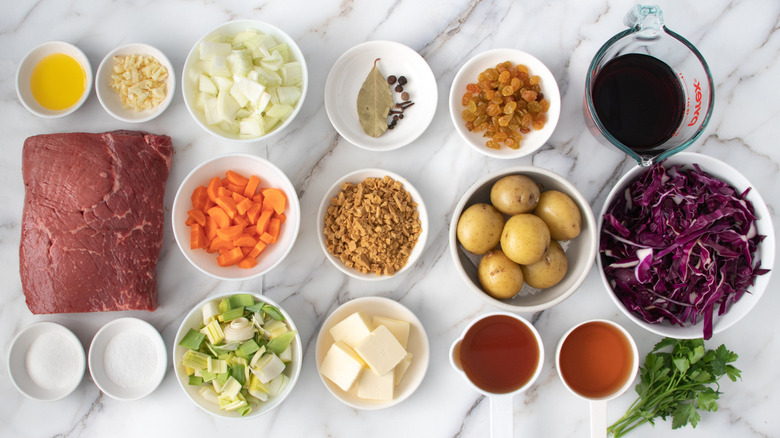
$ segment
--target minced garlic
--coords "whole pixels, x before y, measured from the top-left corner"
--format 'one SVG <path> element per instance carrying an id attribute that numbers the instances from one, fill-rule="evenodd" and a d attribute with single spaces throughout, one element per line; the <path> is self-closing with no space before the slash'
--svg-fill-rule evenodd
<path id="1" fill-rule="evenodd" d="M 156 58 L 146 55 L 129 55 L 127 56 L 115 56 L 113 70 L 111 76 L 110 85 L 113 91 L 117 92 L 124 107 L 136 111 L 153 109 L 165 99 L 167 91 L 168 70 Z"/>

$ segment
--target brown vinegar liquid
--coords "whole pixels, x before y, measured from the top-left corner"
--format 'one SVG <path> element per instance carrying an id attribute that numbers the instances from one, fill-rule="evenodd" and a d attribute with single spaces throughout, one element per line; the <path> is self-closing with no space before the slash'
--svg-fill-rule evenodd
<path id="1" fill-rule="evenodd" d="M 505 315 L 491 315 L 477 322 L 468 330 L 458 348 L 457 356 L 465 373 L 473 383 L 485 391 L 493 393 L 509 393 L 521 387 L 531 380 L 539 362 L 539 347 L 532 331 L 519 320 Z"/>
<path id="2" fill-rule="evenodd" d="M 684 95 L 680 82 L 674 72 L 668 65 L 656 58 L 649 55 L 632 53 L 617 57 L 607 62 L 595 78 L 592 93 L 594 108 L 599 119 L 609 133 L 623 144 L 638 153 L 652 151 L 672 137 L 682 121 L 684 109 Z"/>

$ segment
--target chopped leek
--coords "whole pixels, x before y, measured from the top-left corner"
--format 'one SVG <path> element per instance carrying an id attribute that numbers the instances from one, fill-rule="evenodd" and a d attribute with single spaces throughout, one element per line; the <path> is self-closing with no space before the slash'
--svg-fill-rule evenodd
<path id="1" fill-rule="evenodd" d="M 200 386 L 199 392 L 203 398 L 225 410 L 235 411 L 239 415 L 246 415 L 256 406 L 281 393 L 289 380 L 288 364 L 293 358 L 293 342 L 297 332 L 291 331 L 278 308 L 258 301 L 251 294 L 237 294 L 223 300 L 216 300 L 206 304 L 202 310 L 203 323 L 198 330 L 190 330 L 179 343 L 188 348 L 181 362 L 190 385 Z"/>
<path id="2" fill-rule="evenodd" d="M 192 350 L 199 350 L 202 343 L 206 336 L 194 329 L 190 329 L 185 335 L 179 343 L 179 345 Z"/>

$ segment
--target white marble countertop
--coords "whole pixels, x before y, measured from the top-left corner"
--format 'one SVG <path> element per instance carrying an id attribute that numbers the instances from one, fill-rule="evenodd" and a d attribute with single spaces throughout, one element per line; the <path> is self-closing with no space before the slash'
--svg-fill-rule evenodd
<path id="1" fill-rule="evenodd" d="M 373 436 L 482 437 L 489 435 L 488 400 L 471 390 L 447 362 L 448 347 L 472 317 L 493 310 L 470 293 L 457 275 L 447 247 L 448 224 L 459 197 L 481 174 L 514 165 L 531 164 L 563 174 L 581 190 L 598 212 L 613 182 L 635 163 L 618 151 L 601 146 L 586 131 L 581 108 L 586 69 L 594 53 L 610 37 L 623 29 L 622 17 L 634 3 L 624 0 L 529 2 L 458 0 L 404 1 L 222 1 L 174 0 L 114 2 L 41 0 L 5 2 L 0 25 L 0 131 L 4 139 L 0 167 L 0 341 L 4 357 L 0 373 L 0 435 L 17 437 L 204 436 L 253 429 L 252 436 L 331 437 Z M 172 136 L 176 151 L 164 201 L 169 212 L 178 185 L 191 169 L 209 157 L 232 150 L 265 156 L 288 173 L 300 197 L 303 216 L 299 237 L 291 253 L 277 269 L 257 280 L 239 283 L 212 280 L 189 265 L 175 244 L 167 217 L 163 248 L 158 266 L 160 307 L 157 311 L 92 314 L 32 315 L 25 305 L 17 264 L 23 194 L 21 155 L 24 139 L 35 134 L 74 131 L 100 132 L 118 129 L 140 129 Z M 96 331 L 109 320 L 130 314 L 156 326 L 169 348 L 183 315 L 197 302 L 214 293 L 240 289 L 261 291 L 291 312 L 306 346 L 302 376 L 290 397 L 272 414 L 246 422 L 229 422 L 207 416 L 185 398 L 170 369 L 158 390 L 140 401 L 122 402 L 103 396 L 87 374 L 75 392 L 61 401 L 48 403 L 26 399 L 9 383 L 6 359 L 12 336 L 34 321 L 57 321 L 74 331 L 87 349 Z M 16 98 L 14 80 L 18 63 L 28 50 L 46 40 L 65 40 L 80 46 L 95 67 L 109 50 L 128 42 L 148 42 L 165 52 L 180 72 L 187 53 L 200 36 L 220 23 L 237 18 L 260 19 L 284 29 L 299 43 L 308 63 L 311 81 L 303 110 L 284 135 L 246 146 L 219 141 L 199 128 L 185 109 L 179 88 L 170 108 L 160 118 L 137 126 L 116 121 L 103 110 L 93 92 L 85 106 L 66 119 L 42 120 L 28 113 Z M 778 117 L 780 113 L 780 33 L 776 32 L 780 9 L 777 0 L 660 1 L 667 25 L 693 42 L 709 62 L 716 84 L 715 112 L 704 135 L 689 149 L 723 159 L 749 177 L 770 206 L 776 231 L 780 220 Z M 389 296 L 408 306 L 425 324 L 431 344 L 431 363 L 420 389 L 405 402 L 384 411 L 357 411 L 335 400 L 319 379 L 313 357 L 315 337 L 324 318 L 341 302 L 367 295 Z M 412 271 L 382 283 L 351 280 L 327 262 L 317 243 L 314 214 L 324 192 L 338 176 L 363 167 L 381 167 L 406 176 L 424 196 L 430 217 L 430 235 L 424 254 Z M 467 147 L 454 131 L 446 105 L 452 78 L 469 56 L 497 47 L 519 48 L 540 58 L 554 73 L 562 92 L 562 115 L 549 143 L 533 156 L 509 161 L 487 158 Z M 351 145 L 335 132 L 324 110 L 323 89 L 329 69 L 344 51 L 363 41 L 395 40 L 417 50 L 430 65 L 438 81 L 438 107 L 432 124 L 418 140 L 394 152 L 371 153 Z M 710 340 L 709 346 L 724 343 L 739 354 L 742 382 L 723 381 L 719 412 L 705 413 L 698 427 L 671 431 L 671 421 L 636 429 L 629 437 L 780 437 L 780 339 L 776 334 L 780 276 L 775 275 L 761 302 L 746 319 Z M 594 268 L 582 287 L 570 299 L 547 311 L 526 315 L 540 331 L 547 350 L 543 372 L 534 387 L 514 399 L 514 436 L 577 437 L 588 436 L 588 405 L 565 390 L 554 369 L 553 349 L 564 331 L 579 321 L 599 317 L 620 322 L 634 335 L 642 357 L 660 339 L 628 321 L 609 299 Z M 620 417 L 635 395 L 630 391 L 608 405 L 609 422 Z"/>

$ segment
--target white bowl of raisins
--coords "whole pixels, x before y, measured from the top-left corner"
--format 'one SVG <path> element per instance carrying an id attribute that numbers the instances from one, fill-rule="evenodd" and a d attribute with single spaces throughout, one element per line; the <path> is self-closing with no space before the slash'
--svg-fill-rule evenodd
<path id="1" fill-rule="evenodd" d="M 525 52 L 513 49 L 493 49 L 477 55 L 465 63 L 454 78 L 450 93 L 449 105 L 451 117 L 456 130 L 470 146 L 479 152 L 494 158 L 509 159 L 527 156 L 537 151 L 549 140 L 557 124 L 560 114 L 560 92 L 555 78 L 550 71 L 540 60 Z"/>

